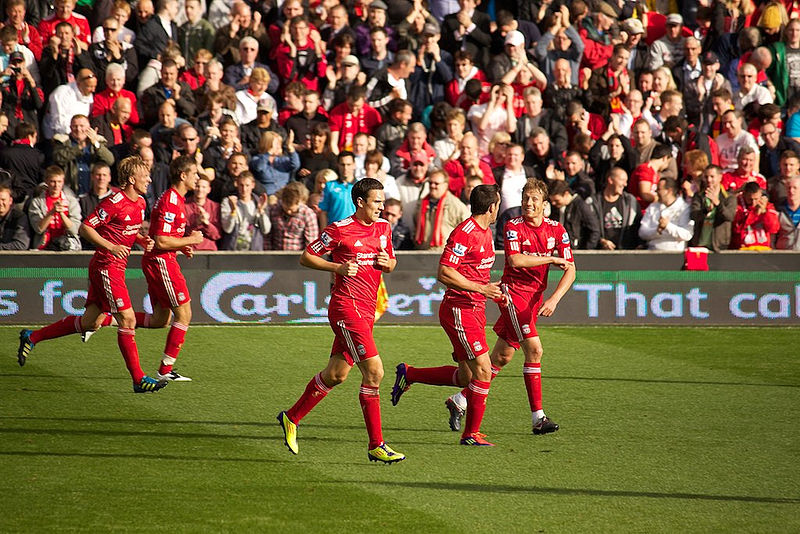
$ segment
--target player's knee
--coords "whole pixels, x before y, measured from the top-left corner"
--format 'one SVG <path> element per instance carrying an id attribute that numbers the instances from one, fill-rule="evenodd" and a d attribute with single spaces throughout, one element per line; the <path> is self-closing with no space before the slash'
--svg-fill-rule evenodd
<path id="1" fill-rule="evenodd" d="M 333 387 L 340 384 L 344 382 L 347 377 L 347 373 L 333 371 L 335 372 L 329 372 L 327 375 L 322 377 L 327 386 Z"/>
<path id="2" fill-rule="evenodd" d="M 136 325 L 136 318 L 132 310 L 129 309 L 115 315 L 117 322 L 119 328 L 126 329 L 135 329 Z"/>
<path id="3" fill-rule="evenodd" d="M 174 317 L 174 321 L 185 325 L 189 325 L 191 321 L 192 315 L 191 307 L 187 304 L 185 304 L 175 309 Z"/>
<path id="4" fill-rule="evenodd" d="M 543 355 L 543 348 L 540 346 L 534 346 L 525 351 L 526 363 L 540 363 Z"/>
<path id="5" fill-rule="evenodd" d="M 499 367 L 503 367 L 509 364 L 513 358 L 514 350 L 510 351 L 501 351 L 495 354 L 493 358 L 493 364 Z"/>

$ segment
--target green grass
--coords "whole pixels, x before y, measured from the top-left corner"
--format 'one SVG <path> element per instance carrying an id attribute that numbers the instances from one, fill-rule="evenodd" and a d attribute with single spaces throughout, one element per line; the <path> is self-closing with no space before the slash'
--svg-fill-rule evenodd
<path id="1" fill-rule="evenodd" d="M 562 430 L 549 436 L 532 436 L 519 354 L 493 383 L 483 429 L 497 446 L 491 449 L 458 447 L 458 435 L 448 430 L 443 402 L 452 389 L 414 385 L 394 409 L 388 400 L 396 363 L 405 359 L 417 365 L 447 365 L 450 347 L 442 330 L 432 327 L 377 327 L 376 337 L 387 370 L 382 389 L 384 434 L 390 446 L 408 455 L 408 461 L 390 467 L 367 462 L 365 429 L 358 404 L 358 372 L 336 389 L 303 422 L 299 429 L 300 456 L 292 456 L 285 448 L 274 415 L 294 402 L 314 373 L 324 366 L 332 335 L 327 327 L 192 327 L 177 368 L 196 380 L 191 383 L 175 383 L 155 395 L 134 395 L 111 329 L 102 330 L 84 346 L 77 336 L 38 344 L 24 369 L 16 365 L 17 328 L 0 328 L 0 474 L 0 531 L 107 531 L 111 530 L 299 532 L 701 532 L 800 532 L 800 368 L 796 360 L 800 329 L 630 328 L 543 328 L 545 408 Z M 141 330 L 136 333 L 145 369 L 153 372 L 167 332 Z"/>

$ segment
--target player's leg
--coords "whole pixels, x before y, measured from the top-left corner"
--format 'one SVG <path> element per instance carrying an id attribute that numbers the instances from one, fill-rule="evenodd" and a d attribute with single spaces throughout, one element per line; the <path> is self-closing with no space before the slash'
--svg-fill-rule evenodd
<path id="1" fill-rule="evenodd" d="M 445 403 L 449 413 L 448 423 L 452 431 L 461 431 L 461 420 L 466 413 L 468 388 L 464 388 L 448 398 Z M 493 381 L 503 367 L 510 362 L 516 349 L 502 338 L 498 338 L 490 355 L 491 367 L 491 376 L 490 381 Z M 471 377 L 471 373 L 467 367 L 467 378 L 461 384 L 468 384 Z"/>
<path id="2" fill-rule="evenodd" d="M 191 381 L 191 378 L 178 374 L 173 368 L 184 342 L 186 334 L 192 317 L 191 305 L 188 301 L 181 305 L 171 309 L 174 318 L 170 327 L 165 344 L 164 354 L 157 375 L 157 379 L 164 379 L 172 381 Z"/>
<path id="3" fill-rule="evenodd" d="M 368 448 L 368 457 L 370 461 L 380 461 L 386 463 L 395 463 L 405 459 L 405 455 L 392 449 L 383 441 L 379 391 L 379 387 L 384 375 L 383 363 L 379 355 L 360 360 L 357 364 L 362 374 L 362 381 L 359 393 L 359 398 L 369 439 Z"/>
<path id="4" fill-rule="evenodd" d="M 543 353 L 543 348 L 539 336 L 535 336 L 524 340 L 522 346 L 525 356 L 525 362 L 523 370 L 526 389 L 528 394 L 530 408 L 532 413 L 533 434 L 544 434 L 554 432 L 559 429 L 559 425 L 549 419 L 544 413 L 542 399 L 541 370 L 541 361 Z"/>
<path id="5" fill-rule="evenodd" d="M 301 396 L 289 410 L 280 412 L 277 418 L 284 432 L 285 444 L 293 454 L 298 454 L 297 433 L 297 426 L 300 422 L 331 390 L 335 386 L 343 382 L 347 377 L 352 367 L 352 362 L 348 361 L 342 353 L 338 353 L 331 356 L 325 369 L 318 373 L 310 380 Z"/>
<path id="6" fill-rule="evenodd" d="M 164 387 L 168 383 L 165 381 L 159 381 L 145 375 L 141 367 L 139 357 L 138 348 L 135 341 L 135 334 L 136 318 L 133 309 L 128 306 L 113 313 L 115 319 L 118 325 L 118 345 L 121 352 L 127 368 L 133 381 L 133 388 L 136 393 L 154 392 Z"/>
<path id="7" fill-rule="evenodd" d="M 158 329 L 163 328 L 168 325 L 172 317 L 170 307 L 161 306 L 156 302 L 154 302 L 151 295 L 151 303 L 154 311 L 150 313 L 144 311 L 140 312 L 135 312 L 136 324 L 136 328 Z"/>
<path id="8" fill-rule="evenodd" d="M 488 351 L 466 361 L 473 376 L 468 386 L 466 419 L 461 440 L 462 445 L 492 446 L 493 444 L 485 440 L 483 434 L 480 433 L 480 427 L 485 411 L 487 398 L 490 386 L 491 376 L 491 362 Z"/>

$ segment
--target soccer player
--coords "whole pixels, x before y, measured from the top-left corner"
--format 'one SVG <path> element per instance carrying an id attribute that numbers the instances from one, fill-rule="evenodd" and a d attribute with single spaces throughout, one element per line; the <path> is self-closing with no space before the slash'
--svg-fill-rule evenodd
<path id="1" fill-rule="evenodd" d="M 110 312 L 118 325 L 118 344 L 133 381 L 133 390 L 137 393 L 154 392 L 168 384 L 145 375 L 141 368 L 135 338 L 136 319 L 125 282 L 125 270 L 131 246 L 136 242 L 149 251 L 154 245 L 152 239 L 139 235 L 146 205 L 143 197 L 151 180 L 148 166 L 138 155 L 122 159 L 118 168 L 120 191 L 105 198 L 80 227 L 80 235 L 95 246 L 96 250 L 89 264 L 89 286 L 85 310 L 82 316 L 70 316 L 36 331 L 21 330 L 17 361 L 23 365 L 36 343 L 76 333 L 81 333 L 110 324 L 111 318 L 106 312 Z"/>
<path id="2" fill-rule="evenodd" d="M 439 310 L 439 321 L 452 343 L 454 359 L 459 365 L 430 368 L 415 368 L 401 362 L 397 367 L 395 384 L 392 391 L 392 404 L 396 405 L 404 392 L 415 382 L 437 385 L 466 385 L 466 421 L 460 444 L 475 446 L 493 446 L 479 431 L 483 417 L 492 374 L 488 345 L 485 332 L 486 319 L 485 312 L 486 297 L 501 300 L 503 296 L 498 282 L 490 283 L 490 273 L 495 257 L 490 225 L 496 221 L 500 203 L 499 188 L 495 185 L 479 185 L 474 188 L 470 196 L 472 215 L 451 232 L 440 259 L 438 278 L 447 288 Z"/>
<path id="3" fill-rule="evenodd" d="M 334 387 L 346 379 L 353 365 L 357 365 L 363 376 L 359 396 L 369 438 L 368 460 L 392 463 L 404 460 L 406 455 L 393 451 L 382 439 L 379 386 L 384 374 L 383 365 L 373 338 L 373 331 L 378 287 L 382 273 L 392 272 L 396 265 L 389 222 L 380 218 L 384 205 L 383 185 L 377 179 L 365 178 L 355 184 L 350 194 L 356 209 L 355 214 L 327 226 L 317 240 L 309 244 L 299 260 L 302 266 L 335 273 L 328 312 L 328 318 L 335 337 L 327 366 L 310 380 L 298 401 L 287 411 L 280 412 L 277 418 L 284 432 L 285 444 L 293 454 L 298 454 L 297 425 Z M 331 252 L 332 261 L 328 261 L 321 256 Z"/>
<path id="4" fill-rule="evenodd" d="M 504 297 L 500 305 L 500 317 L 493 328 L 498 338 L 491 355 L 493 376 L 511 361 L 515 351 L 522 347 L 525 358 L 523 374 L 531 411 L 534 434 L 545 434 L 557 431 L 559 426 L 546 416 L 542 405 L 541 363 L 543 349 L 535 324 L 538 316 L 552 316 L 558 304 L 574 282 L 576 272 L 568 234 L 561 224 L 544 217 L 543 212 L 548 193 L 545 183 L 536 179 L 529 179 L 522 190 L 522 215 L 507 222 L 504 229 L 505 264 L 501 287 Z M 447 399 L 446 404 L 450 412 L 450 428 L 458 431 L 464 411 L 469 406 L 463 390 Z M 549 264 L 555 264 L 564 271 L 554 293 L 543 302 L 543 293 L 547 286 Z"/>
<path id="5" fill-rule="evenodd" d="M 196 188 L 198 177 L 197 165 L 193 156 L 183 155 L 172 161 L 169 170 L 171 187 L 164 192 L 152 210 L 149 234 L 155 243 L 154 247 L 143 255 L 142 266 L 153 308 L 153 315 L 142 312 L 136 313 L 137 326 L 149 328 L 164 328 L 174 316 L 167 338 L 163 357 L 156 376 L 159 380 L 176 381 L 192 381 L 187 377 L 179 374 L 172 368 L 183 344 L 191 318 L 191 308 L 188 288 L 177 261 L 177 250 L 191 258 L 193 254 L 193 246 L 202 242 L 204 236 L 198 229 L 184 237 L 187 221 L 185 206 L 185 195 Z"/>

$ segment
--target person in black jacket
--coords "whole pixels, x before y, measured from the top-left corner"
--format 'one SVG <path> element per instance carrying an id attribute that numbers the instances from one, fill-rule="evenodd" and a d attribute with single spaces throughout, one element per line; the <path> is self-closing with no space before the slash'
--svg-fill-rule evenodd
<path id="1" fill-rule="evenodd" d="M 157 59 L 166 47 L 169 41 L 178 42 L 178 28 L 175 22 L 179 9 L 179 4 L 177 0 L 158 0 L 156 14 L 148 19 L 137 36 L 134 46 L 137 52 L 139 65 L 146 65 L 152 59 Z M 165 25 L 171 28 L 169 32 L 165 29 Z"/>
<path id="2" fill-rule="evenodd" d="M 636 249 L 641 242 L 638 233 L 641 217 L 641 212 L 638 202 L 634 196 L 626 191 L 628 180 L 628 175 L 625 170 L 617 167 L 611 169 L 606 177 L 605 188 L 594 196 L 589 206 L 599 227 L 600 234 L 598 248 L 604 250 L 629 250 Z"/>
<path id="3" fill-rule="evenodd" d="M 0 183 L 0 250 L 28 250 L 30 242 L 30 231 L 27 215 L 20 209 L 14 206 L 11 187 L 5 183 Z"/>
<path id="4" fill-rule="evenodd" d="M 552 208 L 550 219 L 560 222 L 572 238 L 572 249 L 578 249 L 591 250 L 597 248 L 600 237 L 600 231 L 598 223 L 589 205 L 593 200 L 589 197 L 586 202 L 577 194 L 572 193 L 566 181 L 552 181 L 549 187 L 549 198 Z"/>
<path id="5" fill-rule="evenodd" d="M 381 216 L 390 223 L 392 232 L 392 243 L 394 250 L 412 250 L 415 248 L 411 231 L 402 220 L 403 214 L 402 203 L 399 199 L 390 198 L 385 201 L 384 209 Z"/>
<path id="6" fill-rule="evenodd" d="M 13 144 L 0 150 L 0 168 L 7 170 L 11 175 L 13 182 L 9 185 L 12 189 L 13 198 L 16 203 L 23 203 L 26 198 L 32 198 L 37 185 L 42 181 L 45 158 L 41 151 L 34 148 L 38 138 L 36 128 L 32 123 L 20 122 L 15 129 L 15 140 Z"/>

